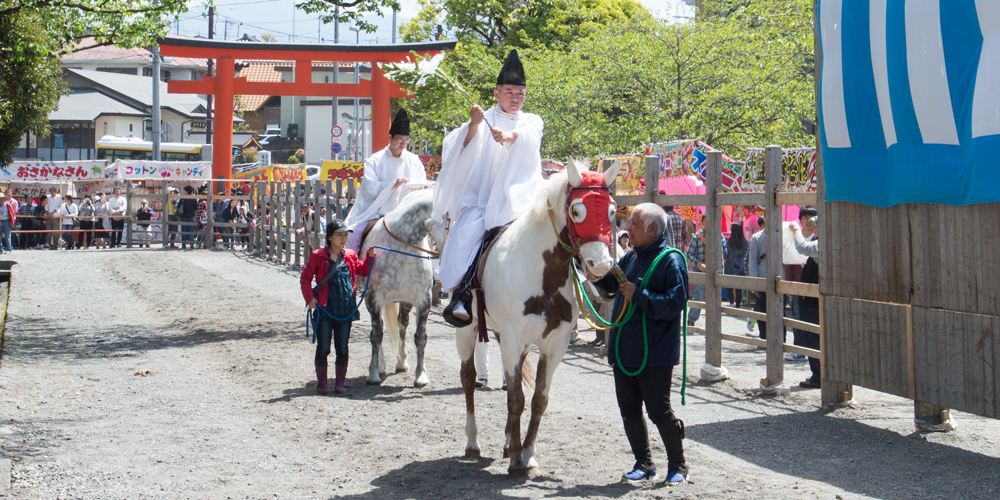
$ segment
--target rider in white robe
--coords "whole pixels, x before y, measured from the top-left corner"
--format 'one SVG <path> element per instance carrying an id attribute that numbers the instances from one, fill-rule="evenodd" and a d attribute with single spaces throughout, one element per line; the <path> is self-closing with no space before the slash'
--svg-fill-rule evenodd
<path id="1" fill-rule="evenodd" d="M 390 143 L 388 147 L 375 153 L 365 161 L 363 179 L 355 202 L 345 221 L 348 227 L 352 230 L 346 246 L 356 252 L 360 252 L 362 234 L 368 222 L 384 216 L 396 207 L 409 192 L 406 185 L 409 182 L 426 182 L 426 175 L 424 167 L 418 156 L 405 149 L 409 139 L 409 121 L 405 111 L 401 108 L 396 116 L 390 129 Z"/>
<path id="2" fill-rule="evenodd" d="M 442 154 L 442 168 L 435 186 L 433 219 L 441 223 L 435 229 L 439 238 L 448 218 L 451 222 L 441 255 L 440 277 L 443 290 L 452 291 L 457 287 L 471 264 L 487 230 L 510 222 L 530 208 L 542 179 L 541 170 L 540 144 L 543 132 L 543 120 L 537 115 L 520 111 L 524 101 L 524 78 L 522 69 L 520 79 L 505 79 L 506 73 L 502 71 L 494 94 L 500 104 L 484 112 L 476 105 L 470 111 L 470 121 L 448 134 L 443 143 Z"/>

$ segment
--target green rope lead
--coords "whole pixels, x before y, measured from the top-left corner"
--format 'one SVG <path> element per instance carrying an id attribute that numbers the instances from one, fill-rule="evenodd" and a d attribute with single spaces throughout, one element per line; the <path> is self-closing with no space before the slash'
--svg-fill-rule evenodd
<path id="1" fill-rule="evenodd" d="M 620 358 L 620 351 L 619 347 L 621 336 L 621 326 L 618 326 L 615 341 L 615 350 L 616 360 L 621 371 L 628 376 L 636 376 L 643 371 L 647 363 L 649 354 L 647 320 L 643 313 L 642 317 L 643 333 L 643 359 L 638 369 L 634 372 L 629 372 L 623 365 Z M 687 339 L 687 309 L 686 304 L 682 314 L 683 346 L 682 385 L 681 392 L 682 406 L 686 405 L 686 393 Z M 675 248 L 670 248 L 656 257 L 644 275 L 639 290 L 645 290 L 653 271 L 662 259 L 671 253 L 679 253 L 684 259 L 686 270 L 687 260 L 683 252 Z M 624 324 L 631 318 L 634 308 L 622 322 Z M 635 301 L 631 301 L 634 306 Z"/>

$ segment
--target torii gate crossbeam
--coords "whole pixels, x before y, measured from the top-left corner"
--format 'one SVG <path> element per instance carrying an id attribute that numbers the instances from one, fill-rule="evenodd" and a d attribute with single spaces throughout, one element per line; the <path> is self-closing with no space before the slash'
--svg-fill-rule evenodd
<path id="1" fill-rule="evenodd" d="M 168 80 L 168 93 L 215 94 L 215 118 L 213 124 L 212 176 L 216 179 L 227 179 L 231 177 L 231 160 L 234 95 L 330 96 L 339 97 L 370 97 L 372 101 L 372 151 L 384 148 L 388 143 L 388 132 L 390 124 L 390 98 L 400 98 L 408 96 L 397 84 L 386 78 L 378 64 L 412 60 L 411 51 L 420 55 L 431 54 L 455 48 L 455 41 L 371 45 L 319 44 L 293 44 L 258 42 L 238 42 L 178 37 L 166 37 L 159 40 L 161 56 L 216 59 L 216 77 L 207 76 L 200 80 Z M 264 60 L 295 61 L 294 82 L 250 82 L 245 78 L 235 78 L 235 60 Z M 313 61 L 329 61 L 370 63 L 372 70 L 370 81 L 364 80 L 357 84 L 327 83 L 312 83 Z"/>

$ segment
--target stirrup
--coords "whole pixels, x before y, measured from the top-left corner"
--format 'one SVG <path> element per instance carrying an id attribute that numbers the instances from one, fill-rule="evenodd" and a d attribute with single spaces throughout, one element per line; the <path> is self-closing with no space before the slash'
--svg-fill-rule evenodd
<path id="1" fill-rule="evenodd" d="M 452 311 L 452 315 L 457 319 L 463 321 L 467 321 L 471 319 L 471 317 L 461 301 L 457 301 L 456 305 Z"/>
<path id="2" fill-rule="evenodd" d="M 452 293 L 452 300 L 442 313 L 444 320 L 451 325 L 457 328 L 463 328 L 472 324 L 471 314 L 467 313 L 471 304 L 471 298 L 457 290 Z M 465 319 L 455 316 L 452 311 L 461 306 L 459 310 L 460 314 L 464 310 L 466 314 Z"/>

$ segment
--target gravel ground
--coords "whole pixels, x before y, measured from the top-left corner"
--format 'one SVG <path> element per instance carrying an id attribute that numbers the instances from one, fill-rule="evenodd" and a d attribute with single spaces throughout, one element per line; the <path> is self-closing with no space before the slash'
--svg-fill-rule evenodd
<path id="1" fill-rule="evenodd" d="M 686 448 L 693 481 L 675 488 L 623 485 L 616 481 L 633 464 L 617 412 L 610 369 L 595 348 L 574 344 L 557 373 L 536 449 L 542 475 L 526 481 L 507 480 L 502 450 L 506 394 L 499 389 L 499 349 L 493 343 L 491 388 L 476 393 L 483 459 L 464 460 L 464 407 L 452 330 L 441 322 L 439 308 L 432 314 L 426 358 L 432 384 L 422 390 L 412 388 L 412 374 L 391 375 L 380 388 L 363 385 L 370 354 L 365 313 L 351 334 L 350 398 L 316 396 L 312 359 L 315 348 L 305 339 L 303 309 L 295 270 L 226 252 L 149 250 L 16 252 L 5 349 L 0 367 L 0 459 L 11 461 L 10 489 L 0 477 L 0 494 L 20 498 L 470 498 L 496 497 L 819 498 L 1000 498 L 1000 422 L 953 411 L 961 427 L 948 435 L 914 433 L 910 401 L 862 389 L 856 390 L 856 408 L 819 409 L 819 392 L 794 389 L 788 397 L 762 397 L 754 391 L 764 371 L 764 353 L 748 346 L 725 343 L 724 361 L 733 379 L 711 385 L 697 380 L 705 345 L 700 337 L 690 338 L 687 406 L 674 402 L 687 430 Z M 786 363 L 786 381 L 805 379 L 807 365 Z M 745 333 L 744 321 L 725 317 L 726 332 Z M 665 467 L 664 446 L 655 444 L 654 457 Z M 581 340 L 593 339 L 593 330 L 582 330 Z"/>

